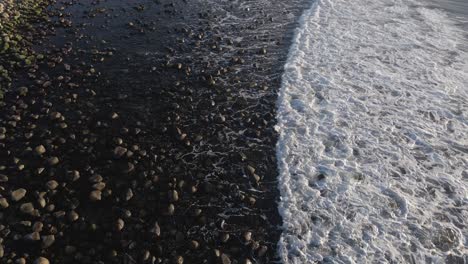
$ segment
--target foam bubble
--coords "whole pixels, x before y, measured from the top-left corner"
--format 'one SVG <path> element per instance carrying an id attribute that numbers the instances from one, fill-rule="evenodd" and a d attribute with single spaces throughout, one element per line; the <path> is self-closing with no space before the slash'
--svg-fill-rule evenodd
<path id="1" fill-rule="evenodd" d="M 466 42 L 460 29 L 441 11 L 410 0 L 317 0 L 302 17 L 286 66 L 278 102 L 278 123 L 276 127 L 280 134 L 277 150 L 280 178 L 281 201 L 279 206 L 284 222 L 284 230 L 279 245 L 279 251 L 284 263 L 311 263 L 320 261 L 335 263 L 424 263 L 429 260 L 439 264 L 467 256 L 468 236 L 468 110 L 468 54 L 460 47 Z"/>

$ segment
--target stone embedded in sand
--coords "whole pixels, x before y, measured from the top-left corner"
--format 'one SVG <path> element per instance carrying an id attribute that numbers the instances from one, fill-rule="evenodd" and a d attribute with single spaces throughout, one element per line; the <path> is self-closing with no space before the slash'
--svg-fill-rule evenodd
<path id="1" fill-rule="evenodd" d="M 130 188 L 128 189 L 127 190 L 125 196 L 125 200 L 128 201 L 132 198 L 134 194 L 133 193 L 132 189 Z"/>
<path id="2" fill-rule="evenodd" d="M 38 145 L 40 146 L 36 146 L 35 149 L 36 154 L 41 155 L 45 153 L 46 151 L 45 147 L 42 145 Z"/>
<path id="3" fill-rule="evenodd" d="M 194 250 L 198 249 L 199 247 L 199 242 L 195 240 L 192 240 L 190 243 L 190 248 Z"/>
<path id="4" fill-rule="evenodd" d="M 6 175 L 0 174 L 0 183 L 8 182 L 9 179 Z"/>
<path id="5" fill-rule="evenodd" d="M 257 254 L 259 257 L 263 257 L 266 253 L 268 249 L 268 247 L 266 246 L 261 246 L 258 250 Z"/>
<path id="6" fill-rule="evenodd" d="M 231 264 L 231 260 L 230 259 L 227 255 L 223 253 L 222 255 L 221 253 L 221 258 L 222 264 Z"/>
<path id="7" fill-rule="evenodd" d="M 41 257 L 37 258 L 34 262 L 34 264 L 50 264 L 49 260 L 48 259 L 43 257 Z"/>
<path id="8" fill-rule="evenodd" d="M 8 208 L 9 206 L 9 204 L 6 198 L 0 198 L 0 207 L 4 208 Z"/>
<path id="9" fill-rule="evenodd" d="M 99 201 L 102 199 L 101 195 L 102 197 L 102 192 L 98 190 L 95 190 L 90 193 L 89 197 L 91 201 Z"/>
<path id="10" fill-rule="evenodd" d="M 184 258 L 182 256 L 178 256 L 176 257 L 174 262 L 176 263 L 174 264 L 183 264 L 184 262 Z"/>
<path id="11" fill-rule="evenodd" d="M 34 207 L 32 203 L 25 203 L 20 206 L 20 211 L 26 214 L 32 214 L 34 210 Z"/>
<path id="12" fill-rule="evenodd" d="M 123 147 L 118 146 L 114 149 L 113 153 L 115 158 L 120 158 L 127 153 L 128 149 Z"/>
<path id="13" fill-rule="evenodd" d="M 59 162 L 59 158 L 54 156 L 55 157 L 50 157 L 47 161 L 47 163 L 51 166 L 57 165 Z"/>
<path id="14" fill-rule="evenodd" d="M 250 175 L 254 175 L 256 170 L 255 169 L 255 168 L 249 165 L 248 164 L 246 168 Z"/>
<path id="15" fill-rule="evenodd" d="M 47 248 L 51 246 L 55 241 L 55 236 L 53 235 L 45 235 L 47 236 L 42 236 L 42 245 L 41 243 L 42 248 Z"/>
<path id="16" fill-rule="evenodd" d="M 252 233 L 248 231 L 244 233 L 243 238 L 244 236 L 244 241 L 248 242 L 251 241 L 252 237 Z"/>
<path id="17" fill-rule="evenodd" d="M 49 190 L 55 190 L 58 186 L 59 185 L 57 181 L 53 180 L 51 180 L 47 182 L 46 185 Z"/>
<path id="18" fill-rule="evenodd" d="M 50 114 L 50 118 L 53 119 L 60 119 L 62 116 L 63 115 L 59 112 L 53 112 Z"/>
<path id="19" fill-rule="evenodd" d="M 175 206 L 173 204 L 169 204 L 167 211 L 168 215 L 173 215 L 175 211 Z"/>
<path id="20" fill-rule="evenodd" d="M 172 202 L 177 202 L 179 200 L 179 196 L 177 191 L 176 190 L 172 190 L 170 191 L 169 192 L 169 200 Z"/>
<path id="21" fill-rule="evenodd" d="M 16 202 L 19 201 L 24 198 L 27 192 L 24 188 L 20 188 L 16 190 L 11 193 L 11 199 Z"/>
<path id="22" fill-rule="evenodd" d="M 117 231 L 121 231 L 124 228 L 125 224 L 123 220 L 119 218 L 118 220 L 117 218 L 116 224 L 115 226 Z"/>
<path id="23" fill-rule="evenodd" d="M 161 229 L 158 223 L 159 222 L 155 222 L 155 224 L 152 230 L 151 230 L 155 235 L 156 237 L 160 237 L 161 235 Z"/>

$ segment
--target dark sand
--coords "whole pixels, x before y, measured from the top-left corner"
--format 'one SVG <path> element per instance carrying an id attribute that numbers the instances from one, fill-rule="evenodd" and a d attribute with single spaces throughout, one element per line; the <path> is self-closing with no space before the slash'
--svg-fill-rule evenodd
<path id="1" fill-rule="evenodd" d="M 164 1 L 114 1 L 59 1 L 50 8 L 52 22 L 41 27 L 44 38 L 35 42 L 34 50 L 45 55 L 45 59 L 17 71 L 11 88 L 0 105 L 0 196 L 5 201 L 0 212 L 0 231 L 3 254 L 0 263 L 32 263 L 41 256 L 53 263 L 270 263 L 276 260 L 276 245 L 280 232 L 281 219 L 277 211 L 275 144 L 275 104 L 283 66 L 292 34 L 302 10 L 307 7 L 306 1 Z"/>

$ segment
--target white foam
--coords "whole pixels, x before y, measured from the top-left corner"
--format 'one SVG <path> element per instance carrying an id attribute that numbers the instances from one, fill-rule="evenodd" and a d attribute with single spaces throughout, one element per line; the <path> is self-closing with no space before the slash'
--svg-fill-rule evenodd
<path id="1" fill-rule="evenodd" d="M 468 254 L 468 95 L 468 54 L 460 48 L 466 42 L 461 31 L 442 11 L 428 8 L 412 0 L 317 0 L 301 19 L 285 70 L 278 105 L 278 130 L 280 134 L 277 150 L 280 178 L 281 201 L 279 206 L 284 222 L 284 230 L 279 243 L 279 252 L 284 263 L 312 263 L 321 261 L 335 263 L 425 263 L 429 259 L 436 263 L 444 263 L 447 255 L 462 256 Z"/>

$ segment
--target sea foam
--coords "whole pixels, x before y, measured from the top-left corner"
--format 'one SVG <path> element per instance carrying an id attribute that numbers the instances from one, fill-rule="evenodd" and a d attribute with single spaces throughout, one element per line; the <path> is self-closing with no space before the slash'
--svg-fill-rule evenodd
<path id="1" fill-rule="evenodd" d="M 443 12 L 412 0 L 316 0 L 310 9 L 304 13 L 291 48 L 278 101 L 277 128 L 280 134 L 277 151 L 280 174 L 279 186 L 281 193 L 279 209 L 284 221 L 283 232 L 278 247 L 283 263 L 455 263 L 468 256 L 468 53 L 461 47 L 467 42 L 461 29 Z"/>

